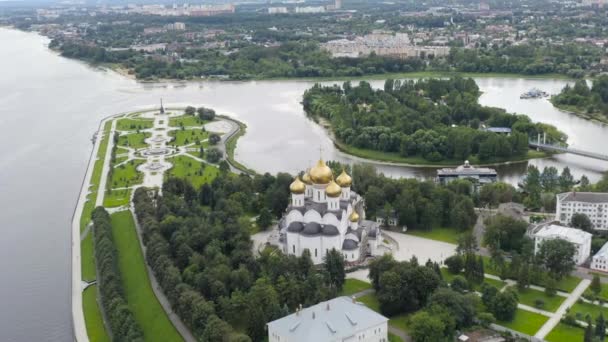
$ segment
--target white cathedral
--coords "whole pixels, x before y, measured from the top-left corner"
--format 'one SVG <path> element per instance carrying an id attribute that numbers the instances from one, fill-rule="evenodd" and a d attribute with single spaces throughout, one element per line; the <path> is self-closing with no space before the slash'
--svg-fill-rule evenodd
<path id="1" fill-rule="evenodd" d="M 324 257 L 331 249 L 335 249 L 343 253 L 346 263 L 356 263 L 364 260 L 366 256 L 375 255 L 379 252 L 378 247 L 381 242 L 381 231 L 375 222 L 365 220 L 364 201 L 362 197 L 351 190 L 352 178 L 344 171 L 334 180 L 333 173 L 323 160 L 319 160 L 316 165 L 307 171 L 302 178 L 297 177 L 290 186 L 291 202 L 279 226 L 283 251 L 288 254 L 301 256 L 304 250 L 308 250 L 314 264 L 320 264 L 324 262 Z"/>

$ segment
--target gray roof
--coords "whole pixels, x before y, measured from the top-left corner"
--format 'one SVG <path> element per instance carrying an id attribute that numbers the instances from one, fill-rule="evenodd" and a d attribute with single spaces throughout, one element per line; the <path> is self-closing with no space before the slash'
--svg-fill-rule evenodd
<path id="1" fill-rule="evenodd" d="M 600 203 L 608 203 L 608 193 L 579 192 L 569 192 L 563 193 L 558 194 L 559 199 L 564 202 L 577 202 Z"/>
<path id="2" fill-rule="evenodd" d="M 508 127 L 489 127 L 485 129 L 486 131 L 496 133 L 511 133 L 512 129 Z"/>
<path id="3" fill-rule="evenodd" d="M 321 226 L 319 223 L 315 222 L 308 222 L 310 223 L 306 223 L 304 229 L 301 233 L 304 235 L 313 235 L 320 234 L 321 232 Z"/>
<path id="4" fill-rule="evenodd" d="M 378 325 L 387 322 L 387 318 L 375 312 L 364 305 L 359 303 L 354 303 L 353 300 L 347 297 L 338 297 L 301 310 L 298 314 L 295 313 L 274 321 L 268 323 L 269 331 L 273 331 L 282 336 L 285 340 L 293 342 L 334 341 L 341 341 L 359 332 Z"/>
<path id="5" fill-rule="evenodd" d="M 359 243 L 351 239 L 345 239 L 343 243 L 342 249 L 345 250 L 353 250 L 357 249 Z"/>
<path id="6" fill-rule="evenodd" d="M 287 231 L 291 232 L 298 233 L 304 229 L 304 224 L 303 226 L 302 222 L 295 221 L 295 222 L 290 223 L 287 229 Z"/>
<path id="7" fill-rule="evenodd" d="M 316 222 L 303 223 L 298 221 L 293 221 L 295 222 L 290 223 L 286 230 L 289 232 L 296 233 L 300 233 L 307 236 L 312 236 L 321 234 L 327 236 L 335 236 L 339 235 L 339 231 L 337 227 L 333 225 L 326 225 L 320 224 Z"/>

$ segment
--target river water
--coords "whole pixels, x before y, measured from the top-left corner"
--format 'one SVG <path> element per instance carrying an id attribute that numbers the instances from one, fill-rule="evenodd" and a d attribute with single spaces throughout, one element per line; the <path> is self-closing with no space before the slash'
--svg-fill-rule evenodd
<path id="1" fill-rule="evenodd" d="M 335 149 L 323 128 L 306 118 L 299 104 L 303 91 L 314 84 L 309 81 L 217 82 L 181 84 L 142 84 L 114 73 L 96 69 L 79 62 L 63 58 L 47 49 L 48 40 L 36 34 L 0 28 L 0 154 L 0 226 L 3 230 L 0 240 L 0 273 L 3 279 L 0 294 L 0 341 L 68 341 L 71 337 L 71 321 L 69 301 L 70 285 L 70 222 L 92 146 L 89 141 L 101 118 L 119 112 L 156 106 L 162 98 L 169 105 L 206 105 L 248 124 L 247 134 L 238 143 L 236 158 L 244 164 L 260 172 L 294 172 L 304 169 L 318 158 L 320 147 L 325 159 L 356 162 Z M 495 78 L 476 79 L 483 93 L 480 100 L 483 104 L 504 108 L 511 112 L 528 114 L 534 120 L 552 123 L 568 134 L 571 146 L 605 154 L 608 141 L 608 128 L 556 110 L 547 100 L 520 100 L 519 95 L 533 86 L 554 94 L 567 83 L 562 80 L 538 80 Z M 560 168 L 568 164 L 576 176 L 583 174 L 596 181 L 608 167 L 608 163 L 570 155 L 560 155 L 549 159 L 529 161 L 540 167 L 552 164 Z M 380 170 L 391 177 L 410 176 L 433 177 L 434 169 L 379 165 Z M 518 163 L 498 167 L 500 177 L 507 182 L 516 183 L 528 164 Z M 374 86 L 381 86 L 383 82 L 373 81 Z"/>

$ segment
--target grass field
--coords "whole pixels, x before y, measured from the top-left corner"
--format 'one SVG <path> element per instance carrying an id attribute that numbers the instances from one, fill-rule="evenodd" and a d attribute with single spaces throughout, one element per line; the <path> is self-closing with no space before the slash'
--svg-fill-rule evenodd
<path id="1" fill-rule="evenodd" d="M 559 307 L 565 299 L 565 298 L 557 295 L 552 297 L 547 296 L 543 291 L 528 288 L 522 291 L 516 289 L 518 293 L 519 301 L 521 303 L 532 307 L 536 307 L 535 302 L 538 298 L 544 302 L 544 306 L 538 308 L 546 311 L 555 312 Z"/>
<path id="2" fill-rule="evenodd" d="M 165 177 L 173 176 L 175 177 L 187 179 L 196 187 L 198 187 L 203 184 L 212 182 L 216 178 L 219 173 L 219 168 L 199 162 L 187 156 L 176 156 L 167 160 L 173 164 L 173 167 L 166 172 Z"/>
<path id="3" fill-rule="evenodd" d="M 571 326 L 563 323 L 559 323 L 545 338 L 546 341 L 552 342 L 575 341 L 583 341 L 584 335 L 584 330 L 581 328 Z"/>
<path id="4" fill-rule="evenodd" d="M 375 293 L 371 293 L 357 298 L 357 301 L 362 303 L 366 305 L 369 308 L 377 312 L 380 312 L 380 305 Z"/>
<path id="5" fill-rule="evenodd" d="M 90 231 L 86 238 L 81 241 L 81 276 L 82 280 L 90 282 L 96 279 L 96 270 L 94 253 L 93 236 L 92 232 Z"/>
<path id="6" fill-rule="evenodd" d="M 122 146 L 131 147 L 137 149 L 142 148 L 147 146 L 145 139 L 149 138 L 152 134 L 145 132 L 147 133 L 133 133 L 119 136 L 117 145 Z"/>
<path id="7" fill-rule="evenodd" d="M 143 118 L 139 119 L 127 118 L 117 120 L 116 129 L 122 131 L 133 131 L 145 129 L 154 127 L 153 126 L 154 119 L 149 119 Z"/>
<path id="8" fill-rule="evenodd" d="M 246 173 L 252 174 L 253 175 L 257 173 L 253 170 L 248 168 L 244 165 L 237 161 L 234 154 L 236 149 L 239 138 L 246 133 L 247 126 L 243 123 L 237 122 L 240 128 L 239 132 L 230 137 L 226 142 L 226 146 L 227 158 L 230 163 L 235 167 Z"/>
<path id="9" fill-rule="evenodd" d="M 340 294 L 340 295 L 345 296 L 349 296 L 367 289 L 371 289 L 372 287 L 371 283 L 366 282 L 356 279 L 346 279 L 341 293 Z"/>
<path id="10" fill-rule="evenodd" d="M 185 130 L 177 130 L 169 132 L 169 136 L 175 138 L 168 144 L 173 145 L 182 146 L 194 143 L 198 140 L 201 141 L 207 139 L 209 135 L 209 133 L 200 129 L 187 129 Z"/>
<path id="11" fill-rule="evenodd" d="M 484 278 L 484 282 L 482 283 L 486 283 L 495 287 L 500 290 L 500 289 L 506 285 L 506 283 L 500 280 L 493 279 L 489 278 Z M 447 268 L 443 267 L 439 270 L 441 270 L 443 280 L 447 282 L 447 283 L 451 283 L 451 282 L 456 275 L 450 273 Z M 476 291 L 480 291 L 482 286 L 482 284 L 473 284 L 473 289 Z M 464 276 L 462 273 L 460 275 Z"/>
<path id="12" fill-rule="evenodd" d="M 389 332 L 388 335 L 388 341 L 391 342 L 403 342 L 403 341 L 400 337 Z"/>
<path id="13" fill-rule="evenodd" d="M 143 330 L 145 341 L 184 341 L 170 321 L 156 297 L 151 287 L 143 255 L 139 243 L 131 211 L 123 211 L 111 215 L 113 237 L 118 251 L 118 264 L 122 277 L 126 300 L 137 321 Z"/>
<path id="14" fill-rule="evenodd" d="M 110 342 L 110 339 L 105 329 L 100 309 L 97 300 L 97 288 L 95 284 L 87 288 L 83 293 L 83 309 L 87 333 L 90 341 L 93 342 Z"/>
<path id="15" fill-rule="evenodd" d="M 88 195 L 87 196 L 87 200 L 84 205 L 80 220 L 80 231 L 82 232 L 89 223 L 91 220 L 91 215 L 95 204 L 97 192 L 93 192 Z"/>
<path id="16" fill-rule="evenodd" d="M 130 198 L 132 190 L 130 189 L 123 189 L 119 190 L 105 191 L 103 206 L 107 208 L 118 207 L 126 205 L 129 203 Z"/>
<path id="17" fill-rule="evenodd" d="M 196 115 L 181 115 L 183 116 L 173 117 L 169 119 L 169 126 L 176 127 L 182 126 L 187 127 L 197 126 L 201 126 L 208 122 L 202 120 Z"/>
<path id="18" fill-rule="evenodd" d="M 601 290 L 598 295 L 599 298 L 603 298 L 601 299 L 605 302 L 608 302 L 608 285 L 606 284 L 601 284 Z M 590 297 L 594 297 L 595 295 L 591 289 L 589 287 L 585 292 L 585 296 Z"/>
<path id="19" fill-rule="evenodd" d="M 497 324 L 532 336 L 537 332 L 548 319 L 548 317 L 528 311 L 520 309 L 517 309 L 514 320 L 509 322 L 503 321 L 497 321 Z"/>
<path id="20" fill-rule="evenodd" d="M 146 161 L 140 160 L 132 160 L 128 162 L 119 166 L 113 167 L 111 179 L 109 180 L 112 188 L 122 188 L 131 186 L 139 184 L 143 181 L 143 174 L 135 169 Z"/>
<path id="21" fill-rule="evenodd" d="M 434 240 L 456 244 L 458 243 L 458 238 L 463 233 L 454 228 L 436 227 L 429 231 L 421 230 L 408 230 L 407 234 L 415 236 Z"/>
<path id="22" fill-rule="evenodd" d="M 587 314 L 591 316 L 594 321 L 598 317 L 601 312 L 606 319 L 608 316 L 608 308 L 603 308 L 598 305 L 587 303 L 581 302 L 577 302 L 570 308 L 569 313 L 573 315 L 578 319 L 584 321 Z"/>

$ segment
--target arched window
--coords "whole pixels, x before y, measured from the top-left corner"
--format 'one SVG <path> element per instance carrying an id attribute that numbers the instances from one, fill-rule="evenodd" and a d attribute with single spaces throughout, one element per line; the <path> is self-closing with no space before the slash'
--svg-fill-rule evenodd
<path id="1" fill-rule="evenodd" d="M 293 249 L 293 253 L 295 254 L 295 245 L 292 245 Z"/>
<path id="2" fill-rule="evenodd" d="M 315 257 L 317 257 L 317 248 L 315 248 Z"/>

